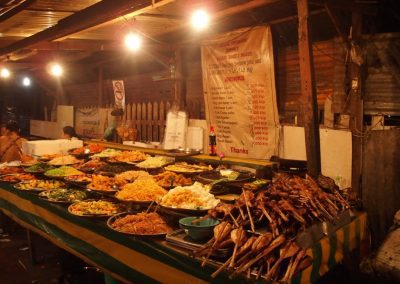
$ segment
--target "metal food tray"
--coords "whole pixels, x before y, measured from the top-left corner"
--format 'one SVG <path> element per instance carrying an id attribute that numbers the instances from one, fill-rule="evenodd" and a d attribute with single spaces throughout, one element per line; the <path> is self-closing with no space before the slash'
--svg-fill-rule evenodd
<path id="1" fill-rule="evenodd" d="M 185 157 L 190 156 L 197 155 L 201 153 L 201 150 L 197 149 L 170 149 L 172 150 L 167 150 L 165 154 L 166 156 L 177 157 Z"/>
<path id="2" fill-rule="evenodd" d="M 166 242 L 171 245 L 174 246 L 187 250 L 190 254 L 197 250 L 201 248 L 206 242 L 202 241 L 197 241 L 192 239 L 187 235 L 183 229 L 179 229 L 179 230 L 173 232 L 169 234 L 167 234 L 166 238 Z M 219 249 L 215 251 L 212 255 L 214 257 L 219 259 L 223 258 L 227 258 L 232 254 L 232 250 L 228 248 L 223 248 L 225 249 Z"/>

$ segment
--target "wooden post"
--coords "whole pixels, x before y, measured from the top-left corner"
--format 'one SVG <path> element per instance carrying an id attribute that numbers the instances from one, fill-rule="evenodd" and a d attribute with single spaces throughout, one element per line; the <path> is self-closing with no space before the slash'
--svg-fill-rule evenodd
<path id="1" fill-rule="evenodd" d="M 350 128 L 352 132 L 352 187 L 358 194 L 361 199 L 362 196 L 361 183 L 362 165 L 362 145 L 363 141 L 362 137 L 363 129 L 363 111 L 362 84 L 361 67 L 353 62 L 350 64 L 350 82 L 352 82 L 352 87 L 350 95 Z M 352 31 L 351 40 L 358 44 L 362 34 L 362 14 L 357 12 L 353 12 L 352 17 Z"/>
<path id="2" fill-rule="evenodd" d="M 316 89 L 314 75 L 314 70 L 313 57 L 309 32 L 309 26 L 308 21 L 309 15 L 308 4 L 308 0 L 297 0 L 297 4 L 299 23 L 298 31 L 299 49 L 300 78 L 301 80 L 301 90 L 300 109 L 301 113 L 299 119 L 300 125 L 304 126 L 305 130 L 305 138 L 307 162 L 308 173 L 315 178 L 321 172 L 320 149 L 320 141 L 318 117 L 318 111 Z"/>
<path id="3" fill-rule="evenodd" d="M 103 105 L 104 104 L 103 99 L 103 67 L 101 66 L 99 66 L 98 71 L 98 106 L 100 109 Z"/>
<path id="4" fill-rule="evenodd" d="M 184 64 L 184 60 L 182 59 L 183 55 L 182 53 L 183 53 L 182 49 L 178 48 L 175 52 L 175 80 L 174 87 L 175 93 L 174 97 L 175 101 L 175 105 L 182 107 L 186 106 L 186 75 Z"/>

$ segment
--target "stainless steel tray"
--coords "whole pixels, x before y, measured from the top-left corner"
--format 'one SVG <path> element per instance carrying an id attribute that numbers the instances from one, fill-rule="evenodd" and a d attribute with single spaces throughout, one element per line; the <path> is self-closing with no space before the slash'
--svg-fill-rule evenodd
<path id="1" fill-rule="evenodd" d="M 197 241 L 192 239 L 187 235 L 183 229 L 178 230 L 171 233 L 166 236 L 166 242 L 171 245 L 174 246 L 187 250 L 190 253 L 192 253 L 199 249 L 204 245 L 206 241 Z M 223 249 L 219 249 L 214 252 L 211 256 L 219 259 L 223 258 L 227 258 L 232 254 L 232 250 L 229 248 L 225 248 Z"/>

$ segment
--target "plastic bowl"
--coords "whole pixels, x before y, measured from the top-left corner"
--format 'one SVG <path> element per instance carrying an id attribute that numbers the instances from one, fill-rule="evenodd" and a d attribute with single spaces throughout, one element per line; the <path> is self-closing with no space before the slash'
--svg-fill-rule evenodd
<path id="1" fill-rule="evenodd" d="M 218 220 L 211 218 L 204 218 L 206 219 L 195 217 L 186 217 L 179 220 L 179 224 L 181 228 L 185 230 L 186 234 L 187 234 L 194 240 L 201 240 L 209 238 L 211 238 L 213 234 L 213 228 L 220 223 Z M 199 219 L 198 221 L 195 219 Z"/>

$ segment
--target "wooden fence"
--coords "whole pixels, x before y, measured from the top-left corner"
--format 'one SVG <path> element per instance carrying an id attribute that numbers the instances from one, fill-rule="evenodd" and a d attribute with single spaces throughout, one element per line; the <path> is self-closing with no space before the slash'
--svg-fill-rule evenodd
<path id="1" fill-rule="evenodd" d="M 127 103 L 124 114 L 122 118 L 122 123 L 132 124 L 136 128 L 137 132 L 137 136 L 136 141 L 157 141 L 162 142 L 164 135 L 165 128 L 166 124 L 166 115 L 171 107 L 171 102 L 147 102 Z M 108 106 L 108 108 L 112 109 L 112 106 Z"/>

